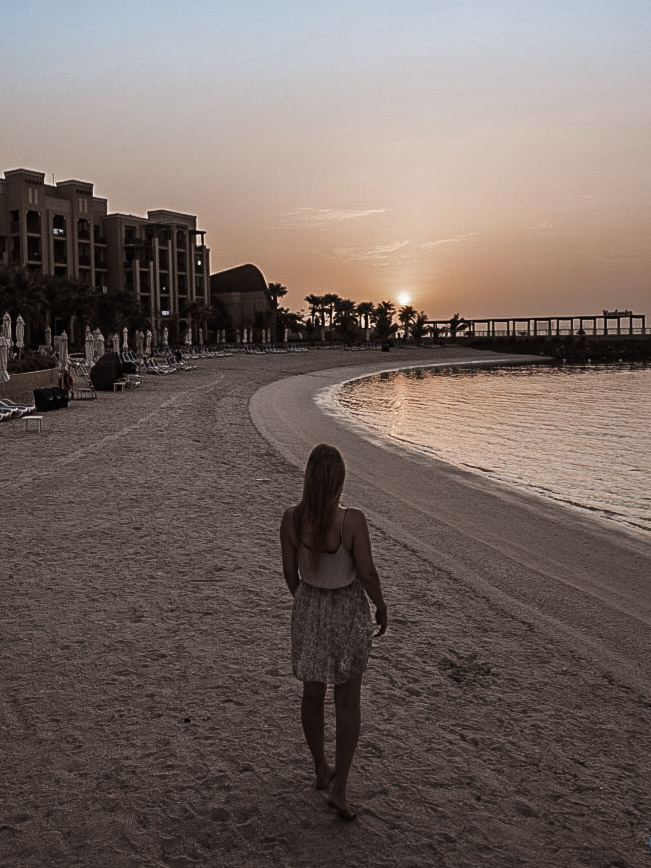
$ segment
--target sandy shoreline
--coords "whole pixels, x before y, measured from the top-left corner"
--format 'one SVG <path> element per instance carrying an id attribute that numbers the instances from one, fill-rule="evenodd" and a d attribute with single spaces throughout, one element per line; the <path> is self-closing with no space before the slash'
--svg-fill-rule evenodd
<path id="1" fill-rule="evenodd" d="M 650 547 L 587 520 L 572 521 L 565 509 L 508 496 L 429 459 L 425 465 L 367 442 L 304 401 L 311 388 L 339 374 L 324 369 L 386 363 L 378 354 L 317 351 L 308 354 L 234 357 L 202 363 L 197 373 L 147 380 L 140 393 L 112 395 L 45 416 L 45 433 L 24 435 L 17 424 L 0 426 L 0 488 L 4 496 L 0 726 L 4 762 L 0 824 L 0 866 L 350 865 L 641 866 L 649 859 L 649 694 Z M 314 791 L 298 718 L 299 686 L 291 676 L 289 656 L 289 596 L 283 586 L 276 536 L 279 513 L 300 491 L 300 466 L 308 443 L 331 437 L 342 444 L 350 469 L 347 498 L 367 509 L 392 615 L 390 633 L 373 651 L 364 692 L 363 733 L 350 785 L 362 816 L 353 826 L 341 827 Z M 392 352 L 390 363 L 414 363 L 414 351 Z M 439 350 L 435 360 L 454 360 L 456 351 Z"/>

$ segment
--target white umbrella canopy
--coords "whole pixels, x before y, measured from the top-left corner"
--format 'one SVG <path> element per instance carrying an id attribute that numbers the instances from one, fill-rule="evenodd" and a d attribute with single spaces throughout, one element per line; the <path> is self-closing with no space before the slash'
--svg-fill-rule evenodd
<path id="1" fill-rule="evenodd" d="M 164 347 L 168 347 L 168 338 L 169 334 L 167 325 L 163 328 L 162 335 L 162 346 Z"/>
<path id="2" fill-rule="evenodd" d="M 4 333 L 0 333 L 0 383 L 7 382 L 10 378 L 10 377 L 7 371 L 8 357 L 9 348 L 10 344 Z"/>
<path id="3" fill-rule="evenodd" d="M 94 364 L 95 356 L 95 340 L 89 327 L 87 327 L 85 339 L 85 348 L 86 362 L 89 367 Z"/>
<path id="4" fill-rule="evenodd" d="M 116 331 L 112 337 L 112 343 L 114 352 L 119 354 L 120 350 L 120 340 L 119 335 Z"/>
<path id="5" fill-rule="evenodd" d="M 139 358 L 143 356 L 144 333 L 139 329 L 136 331 L 135 338 L 136 354 Z"/>
<path id="6" fill-rule="evenodd" d="M 125 325 L 122 332 L 122 348 L 123 352 L 128 351 L 129 347 L 128 342 L 128 329 Z"/>
<path id="7" fill-rule="evenodd" d="M 145 340 L 145 353 L 147 356 L 151 355 L 152 341 L 153 336 L 152 331 L 148 329 L 146 333 Z"/>
<path id="8" fill-rule="evenodd" d="M 52 332 L 50 326 L 45 327 L 45 341 L 44 345 L 49 348 L 52 346 Z"/>
<path id="9" fill-rule="evenodd" d="M 2 328 L 2 332 L 5 338 L 9 341 L 9 345 L 12 346 L 12 323 L 10 314 L 6 312 L 3 317 Z"/>
<path id="10" fill-rule="evenodd" d="M 60 367 L 62 370 L 66 368 L 68 364 L 68 338 L 67 333 L 63 331 L 60 337 L 59 346 L 59 357 Z"/>

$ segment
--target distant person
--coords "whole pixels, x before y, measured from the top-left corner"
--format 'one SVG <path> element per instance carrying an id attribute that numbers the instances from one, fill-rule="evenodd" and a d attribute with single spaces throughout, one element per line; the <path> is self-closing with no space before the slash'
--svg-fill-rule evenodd
<path id="1" fill-rule="evenodd" d="M 302 500 L 285 511 L 280 532 L 284 576 L 294 600 L 291 624 L 292 662 L 294 675 L 303 682 L 301 717 L 304 735 L 314 761 L 317 789 L 326 789 L 333 784 L 327 800 L 343 819 L 353 820 L 357 814 L 347 800 L 348 777 L 359 736 L 361 683 L 372 645 L 374 627 L 366 594 L 375 606 L 375 621 L 379 627 L 374 636 L 382 636 L 387 628 L 387 607 L 383 599 L 380 580 L 374 564 L 366 519 L 362 510 L 340 507 L 340 500 L 345 478 L 345 466 L 342 456 L 335 447 L 321 443 L 313 449 L 306 466 Z M 336 748 L 334 769 L 327 761 L 324 750 L 324 701 L 328 684 L 333 684 L 336 714 Z"/>

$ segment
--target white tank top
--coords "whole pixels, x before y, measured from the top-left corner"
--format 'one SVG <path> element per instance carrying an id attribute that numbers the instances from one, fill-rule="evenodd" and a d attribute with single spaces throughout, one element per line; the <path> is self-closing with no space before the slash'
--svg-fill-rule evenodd
<path id="1" fill-rule="evenodd" d="M 352 554 L 343 547 L 343 523 L 347 510 L 343 509 L 340 525 L 340 545 L 334 553 L 322 552 L 320 555 L 317 570 L 313 569 L 311 562 L 311 551 L 301 542 L 298 547 L 298 558 L 299 572 L 301 580 L 315 587 L 326 589 L 334 589 L 347 586 L 357 577 L 357 573 Z"/>

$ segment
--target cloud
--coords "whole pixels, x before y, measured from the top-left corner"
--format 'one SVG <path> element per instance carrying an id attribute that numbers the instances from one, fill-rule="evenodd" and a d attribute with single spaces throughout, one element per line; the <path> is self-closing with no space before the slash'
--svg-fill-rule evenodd
<path id="1" fill-rule="evenodd" d="M 409 244 L 409 241 L 398 241 L 385 245 L 377 245 L 369 249 L 358 249 L 343 247 L 336 248 L 331 251 L 333 256 L 338 259 L 354 262 L 361 261 L 377 261 L 381 263 Z"/>
<path id="2" fill-rule="evenodd" d="M 295 225 L 300 224 L 316 225 L 323 224 L 329 224 L 352 220 L 367 218 L 386 213 L 386 209 L 344 210 L 346 209 L 320 209 L 309 207 L 301 207 L 296 211 L 290 212 L 284 215 L 285 220 Z"/>
<path id="3" fill-rule="evenodd" d="M 471 232 L 448 238 L 439 239 L 435 241 L 427 242 L 422 245 L 425 248 L 432 248 L 436 246 L 462 242 L 477 235 L 477 232 Z"/>

